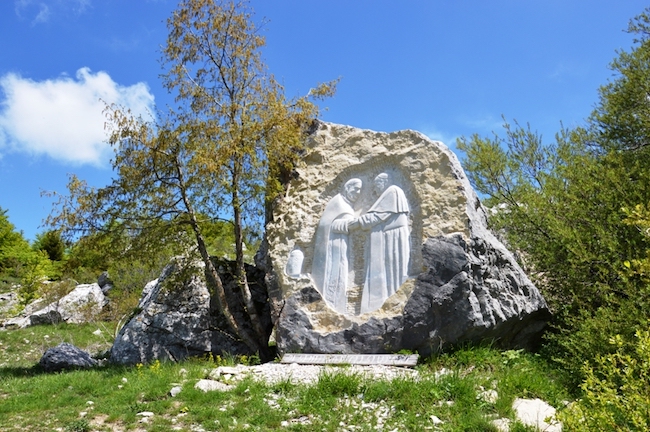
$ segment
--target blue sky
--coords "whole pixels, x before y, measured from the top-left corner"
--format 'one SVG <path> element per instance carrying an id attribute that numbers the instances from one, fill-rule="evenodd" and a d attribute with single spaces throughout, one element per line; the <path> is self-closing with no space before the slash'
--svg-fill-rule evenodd
<path id="1" fill-rule="evenodd" d="M 623 31 L 631 18 L 642 12 L 647 2 L 631 0 L 251 0 L 257 20 L 266 16 L 264 57 L 270 71 L 284 84 L 288 96 L 302 95 L 317 83 L 341 77 L 337 95 L 326 102 L 322 120 L 382 131 L 415 129 L 452 147 L 456 137 L 500 132 L 501 115 L 529 124 L 549 141 L 562 123 L 569 127 L 581 125 L 598 100 L 597 88 L 613 76 L 608 66 L 618 49 L 630 50 L 633 37 Z M 10 221 L 30 239 L 45 229 L 40 225 L 51 209 L 51 199 L 41 197 L 42 190 L 64 193 L 68 174 L 74 173 L 98 188 L 110 182 L 110 150 L 104 140 L 102 101 L 118 102 L 142 113 L 170 102 L 160 83 L 159 47 L 166 42 L 166 19 L 178 4 L 177 0 L 1 0 L 0 11 L 0 207 L 8 211 Z"/>

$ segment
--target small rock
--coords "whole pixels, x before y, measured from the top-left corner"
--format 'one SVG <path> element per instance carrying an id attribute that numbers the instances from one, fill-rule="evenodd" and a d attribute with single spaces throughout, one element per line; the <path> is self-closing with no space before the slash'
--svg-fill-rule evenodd
<path id="1" fill-rule="evenodd" d="M 104 288 L 107 285 L 112 285 L 113 283 L 107 271 L 103 271 L 98 278 L 97 283 L 98 284 L 100 288 Z"/>
<path id="2" fill-rule="evenodd" d="M 178 386 L 175 386 L 170 390 L 170 394 L 172 397 L 176 397 L 182 390 L 182 387 Z"/>
<path id="3" fill-rule="evenodd" d="M 205 392 L 212 391 L 228 391 L 233 389 L 234 387 L 230 385 L 225 384 L 218 381 L 202 379 L 196 383 L 195 388 L 201 390 Z"/>
<path id="4" fill-rule="evenodd" d="M 430 418 L 432 421 L 434 425 L 439 425 L 444 423 L 443 421 L 436 416 L 435 415 L 431 415 Z"/>
<path id="5" fill-rule="evenodd" d="M 545 432 L 562 432 L 562 424 L 554 419 L 556 411 L 554 408 L 541 399 L 525 399 L 517 398 L 513 403 L 512 407 L 516 414 L 518 420 L 525 425 L 534 427 Z"/>
<path id="6" fill-rule="evenodd" d="M 153 417 L 154 415 L 154 413 L 149 411 L 143 411 L 145 412 L 140 412 L 136 414 L 136 416 L 147 417 Z"/>
<path id="7" fill-rule="evenodd" d="M 496 390 L 486 390 L 479 392 L 477 395 L 477 399 L 482 400 L 487 403 L 491 404 L 495 404 L 497 402 L 498 398 L 498 394 Z"/>
<path id="8" fill-rule="evenodd" d="M 96 330 L 92 333 L 97 336 L 100 336 L 102 333 L 103 332 L 99 329 Z"/>
<path id="9" fill-rule="evenodd" d="M 509 432 L 510 428 L 510 424 L 511 422 L 509 419 L 505 418 L 501 418 L 493 420 L 492 419 L 491 424 L 500 432 Z"/>

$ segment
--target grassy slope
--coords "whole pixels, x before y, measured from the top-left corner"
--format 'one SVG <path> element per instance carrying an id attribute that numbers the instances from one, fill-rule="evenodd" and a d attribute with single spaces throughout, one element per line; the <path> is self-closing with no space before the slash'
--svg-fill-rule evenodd
<path id="1" fill-rule="evenodd" d="M 176 364 L 168 363 L 129 367 L 106 366 L 92 370 L 45 374 L 36 365 L 45 349 L 65 341 L 96 354 L 109 348 L 113 327 L 101 324 L 42 326 L 0 333 L 0 431 L 58 430 L 79 432 L 94 430 L 145 430 L 150 431 L 201 430 L 390 431 L 440 430 L 445 431 L 497 431 L 488 420 L 500 417 L 514 418 L 510 406 L 515 397 L 540 398 L 559 408 L 568 396 L 560 378 L 539 356 L 513 351 L 502 352 L 488 348 L 471 348 L 432 358 L 419 366 L 420 380 L 377 381 L 346 373 L 345 366 L 323 375 L 317 384 L 296 386 L 286 381 L 272 386 L 244 379 L 232 391 L 203 393 L 193 387 L 223 360 L 196 359 Z M 499 397 L 494 404 L 476 397 L 481 388 L 497 390 Z M 141 422 L 143 410 L 155 413 L 146 424 Z M 173 398 L 169 392 L 176 384 L 182 387 L 182 392 Z M 443 367 L 452 372 L 438 378 L 434 377 Z M 431 416 L 435 416 L 445 422 L 435 427 Z M 528 430 L 517 423 L 510 431 Z"/>

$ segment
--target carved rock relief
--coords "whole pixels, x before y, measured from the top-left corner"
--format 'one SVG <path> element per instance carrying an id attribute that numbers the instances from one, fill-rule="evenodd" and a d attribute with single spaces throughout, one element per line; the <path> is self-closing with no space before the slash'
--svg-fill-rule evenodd
<path id="1" fill-rule="evenodd" d="M 408 178 L 397 169 L 389 167 L 366 167 L 362 166 L 344 170 L 322 194 L 325 202 L 311 243 L 295 247 L 289 255 L 284 274 L 292 278 L 309 277 L 329 308 L 339 314 L 356 316 L 374 312 L 396 293 L 408 278 L 417 273 L 421 263 L 420 243 L 422 229 L 419 220 L 419 205 L 414 189 Z"/>

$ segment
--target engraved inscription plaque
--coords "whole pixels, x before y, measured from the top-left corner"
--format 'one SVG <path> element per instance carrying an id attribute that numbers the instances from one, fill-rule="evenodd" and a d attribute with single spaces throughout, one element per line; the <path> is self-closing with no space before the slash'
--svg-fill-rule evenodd
<path id="1" fill-rule="evenodd" d="M 400 354 L 314 354 L 288 353 L 283 356 L 281 363 L 314 364 L 320 365 L 327 364 L 372 365 L 412 366 L 416 366 L 419 354 L 404 355 Z"/>

